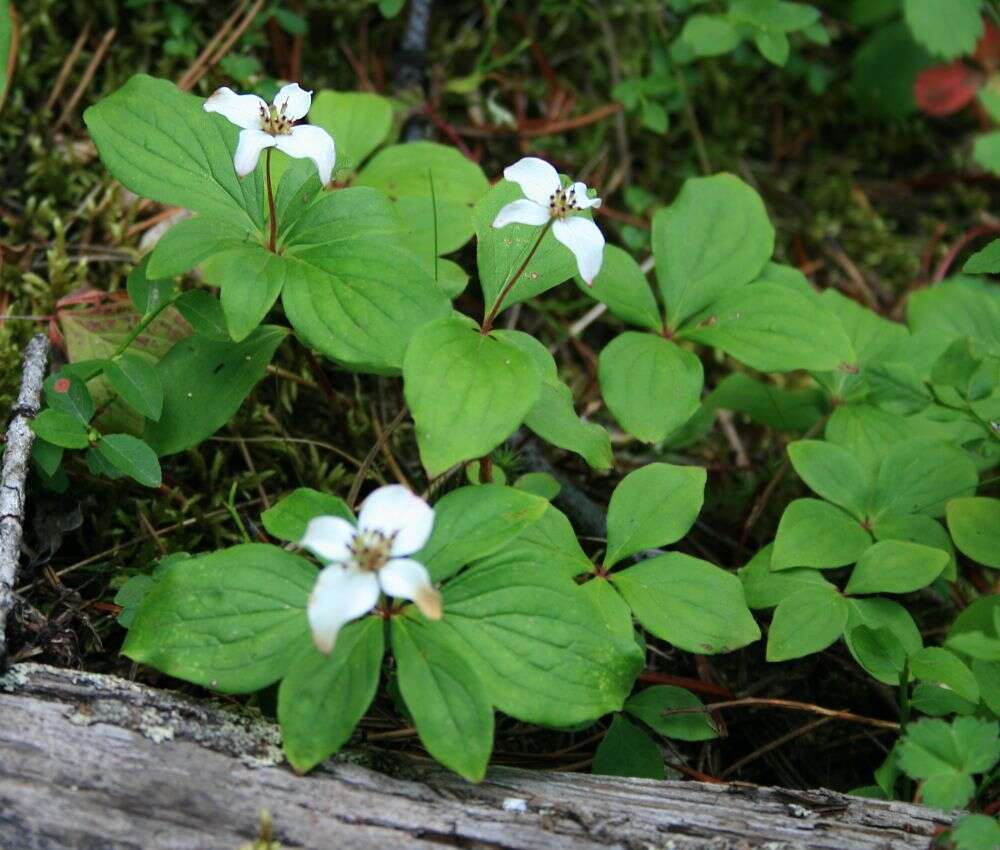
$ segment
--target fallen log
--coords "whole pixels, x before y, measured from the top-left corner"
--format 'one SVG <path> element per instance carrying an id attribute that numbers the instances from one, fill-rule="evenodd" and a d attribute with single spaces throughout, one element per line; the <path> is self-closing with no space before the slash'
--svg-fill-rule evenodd
<path id="1" fill-rule="evenodd" d="M 454 847 L 514 850 L 692 850 L 705 847 L 714 850 L 928 850 L 935 832 L 952 822 L 949 814 L 913 805 L 860 799 L 824 790 L 803 792 L 750 786 L 653 781 L 497 768 L 475 787 L 437 767 L 417 765 L 373 748 L 340 755 L 307 776 L 297 776 L 282 763 L 278 728 L 260 716 L 237 707 L 158 690 L 119 678 L 30 664 L 16 664 L 0 680 L 0 849 L 5 850 L 52 850 L 70 848 L 113 850 L 240 850 L 254 845 L 264 809 L 273 817 L 274 850 L 317 850 Z"/>

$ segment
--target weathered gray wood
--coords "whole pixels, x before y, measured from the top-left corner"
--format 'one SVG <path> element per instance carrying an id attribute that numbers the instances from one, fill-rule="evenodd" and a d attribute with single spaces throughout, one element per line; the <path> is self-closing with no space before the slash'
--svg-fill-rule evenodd
<path id="1" fill-rule="evenodd" d="M 48 339 L 44 334 L 37 334 L 29 341 L 24 353 L 21 385 L 6 434 L 2 470 L 0 474 L 0 671 L 6 665 L 6 619 L 13 606 L 13 589 L 20 557 L 25 501 L 25 484 L 34 437 L 30 423 L 39 410 L 49 348 Z"/>
<path id="2" fill-rule="evenodd" d="M 861 800 L 825 791 L 802 793 L 746 786 L 714 786 L 691 782 L 660 782 L 505 769 L 492 770 L 483 784 L 474 787 L 442 770 L 406 764 L 388 754 L 369 751 L 338 758 L 303 778 L 282 767 L 277 729 L 251 714 L 108 677 L 19 663 L 0 679 L 0 849 L 5 850 L 238 850 L 256 837 L 261 808 L 272 812 L 275 837 L 286 850 L 382 850 L 395 847 L 423 850 L 445 846 L 515 850 L 690 850 L 694 848 L 792 850 L 927 850 L 935 829 L 951 821 L 944 813 L 905 804 Z M 373 760 L 387 773 L 370 769 Z"/>

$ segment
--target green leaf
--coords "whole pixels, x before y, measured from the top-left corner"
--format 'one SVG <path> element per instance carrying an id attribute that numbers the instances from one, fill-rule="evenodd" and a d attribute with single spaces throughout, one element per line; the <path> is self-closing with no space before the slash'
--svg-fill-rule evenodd
<path id="1" fill-rule="evenodd" d="M 261 514 L 261 522 L 269 535 L 284 541 L 297 542 L 303 538 L 309 521 L 320 516 L 333 516 L 345 519 L 353 523 L 355 519 L 347 505 L 339 497 L 302 486 L 293 491 Z"/>
<path id="2" fill-rule="evenodd" d="M 994 817 L 981 814 L 965 814 L 956 821 L 951 831 L 951 838 L 957 850 L 993 850 L 1000 845 L 1000 822 Z"/>
<path id="3" fill-rule="evenodd" d="M 862 624 L 874 630 L 886 629 L 891 631 L 909 657 L 923 648 L 922 636 L 913 618 L 905 607 L 893 600 L 880 597 L 848 598 L 849 614 L 847 632 Z"/>
<path id="4" fill-rule="evenodd" d="M 146 360 L 127 352 L 108 362 L 104 374 L 111 386 L 128 405 L 145 417 L 152 420 L 158 420 L 162 414 L 164 392 L 157 370 Z"/>
<path id="5" fill-rule="evenodd" d="M 32 447 L 32 458 L 40 470 L 48 477 L 54 476 L 59 468 L 64 455 L 63 447 L 54 445 L 41 438 L 36 438 Z"/>
<path id="6" fill-rule="evenodd" d="M 962 271 L 969 274 L 1000 274 L 1000 239 L 993 239 L 986 247 L 975 253 L 965 262 Z"/>
<path id="7" fill-rule="evenodd" d="M 512 486 L 541 497 L 550 502 L 561 493 L 562 486 L 554 476 L 546 472 L 528 472 L 518 477 Z"/>
<path id="8" fill-rule="evenodd" d="M 768 636 L 766 656 L 768 662 L 785 661 L 819 652 L 829 646 L 841 636 L 848 619 L 848 603 L 834 587 L 816 587 L 801 590 L 783 599 L 775 610 Z"/>
<path id="9" fill-rule="evenodd" d="M 665 712 L 676 709 L 702 708 L 702 702 L 696 695 L 683 688 L 663 685 L 646 688 L 630 698 L 625 705 L 625 711 L 640 719 L 658 733 L 669 738 L 688 741 L 702 741 L 716 738 L 720 735 L 709 714 L 705 712 L 664 716 Z"/>
<path id="10" fill-rule="evenodd" d="M 928 437 L 907 440 L 892 447 L 883 458 L 879 471 L 873 498 L 873 509 L 876 516 L 920 514 L 931 516 L 943 516 L 948 501 L 957 497 L 970 496 L 975 492 L 979 478 L 975 464 L 967 453 L 938 439 Z"/>
<path id="11" fill-rule="evenodd" d="M 613 458 L 610 437 L 605 429 L 598 424 L 582 420 L 576 414 L 571 391 L 558 377 L 556 364 L 548 350 L 535 338 L 522 332 L 510 330 L 493 331 L 492 336 L 514 344 L 531 357 L 539 368 L 542 378 L 538 399 L 524 419 L 524 424 L 548 443 L 578 454 L 594 469 L 605 470 L 612 466 Z"/>
<path id="12" fill-rule="evenodd" d="M 617 337 L 601 351 L 598 367 L 601 390 L 608 408 L 625 430 L 642 441 L 654 443 L 660 442 L 687 422 L 698 409 L 703 381 L 703 368 L 699 358 L 670 341 L 652 334 L 629 331 Z"/>
<path id="13" fill-rule="evenodd" d="M 908 593 L 929 585 L 940 575 L 948 562 L 948 554 L 939 549 L 908 542 L 895 540 L 885 540 L 874 544 L 862 554 L 850 577 L 845 593 L 852 594 L 893 593 Z"/>
<path id="14" fill-rule="evenodd" d="M 982 0 L 903 0 L 904 17 L 915 39 L 936 56 L 945 59 L 952 59 L 973 53 L 977 42 L 983 33 Z"/>
<path id="15" fill-rule="evenodd" d="M 335 140 L 336 146 L 338 171 L 344 169 L 356 172 L 364 160 L 388 138 L 392 125 L 392 105 L 390 100 L 377 94 L 365 92 L 341 92 L 323 89 L 314 97 L 309 114 L 309 122 L 327 130 Z"/>
<path id="16" fill-rule="evenodd" d="M 996 130 L 979 135 L 975 140 L 973 146 L 973 158 L 976 163 L 994 174 L 1000 174 L 1000 131 Z"/>
<path id="17" fill-rule="evenodd" d="M 948 554 L 948 562 L 942 573 L 942 578 L 953 581 L 957 574 L 954 551 L 948 534 L 938 521 L 925 515 L 901 516 L 903 517 L 887 516 L 879 519 L 872 530 L 876 540 L 902 540 L 937 548 Z"/>
<path id="18" fill-rule="evenodd" d="M 470 781 L 477 782 L 484 777 L 493 742 L 494 719 L 485 684 L 466 660 L 448 631 L 430 628 L 423 621 L 397 616 L 391 622 L 391 637 L 393 652 L 398 668 L 399 688 L 423 745 L 435 759 Z"/>
<path id="19" fill-rule="evenodd" d="M 754 32 L 754 42 L 758 50 L 767 61 L 779 67 L 784 67 L 787 62 L 790 51 L 790 44 L 787 36 L 784 32 L 764 31 Z"/>
<path id="20" fill-rule="evenodd" d="M 347 741 L 374 698 L 379 681 L 384 650 L 384 621 L 379 617 L 367 617 L 344 627 L 338 634 L 332 653 L 328 657 L 311 646 L 294 660 L 279 688 L 277 710 L 286 757 L 297 772 L 306 772 L 338 751 Z"/>
<path id="21" fill-rule="evenodd" d="M 707 562 L 681 553 L 672 552 L 649 559 L 613 575 L 609 578 L 629 604 L 637 618 L 650 633 L 686 651 L 701 654 L 711 654 L 732 651 L 759 639 L 760 631 L 747 607 L 741 583 L 737 577 Z"/>
<path id="22" fill-rule="evenodd" d="M 458 488 L 448 493 L 434 505 L 434 525 L 430 539 L 414 559 L 425 565 L 435 582 L 447 578 L 474 560 L 486 557 L 506 547 L 547 512 L 549 506 L 546 500 L 522 490 L 497 484 L 488 484 Z"/>
<path id="23" fill-rule="evenodd" d="M 755 279 L 770 258 L 773 250 L 774 232 L 761 199 L 753 189 L 733 175 L 722 174 L 704 178 L 688 178 L 673 204 L 657 211 L 652 221 L 652 244 L 660 289 L 665 303 L 667 320 L 671 328 L 677 329 L 690 317 L 708 307 L 727 291 L 735 289 Z"/>
<path id="24" fill-rule="evenodd" d="M 226 318 L 219 300 L 204 290 L 191 290 L 181 294 L 175 302 L 175 307 L 197 334 L 211 340 L 219 342 L 228 342 L 232 339 L 229 334 Z"/>
<path id="25" fill-rule="evenodd" d="M 748 605 L 751 609 L 761 609 L 774 608 L 786 597 L 801 590 L 819 585 L 834 588 L 816 569 L 783 569 L 779 571 L 772 571 L 773 544 L 769 544 L 754 556 L 748 564 L 738 570 L 738 575 L 743 585 Z"/>
<path id="26" fill-rule="evenodd" d="M 847 628 L 844 634 L 845 642 L 852 655 L 862 668 L 879 681 L 891 685 L 899 684 L 899 678 L 905 666 L 907 658 L 905 649 L 892 631 L 887 628 L 872 628 L 862 625 Z"/>
<path id="27" fill-rule="evenodd" d="M 89 432 L 86 426 L 75 417 L 60 410 L 50 408 L 40 412 L 31 422 L 31 427 L 37 436 L 56 446 L 64 448 L 77 449 L 87 448 L 90 443 Z"/>
<path id="28" fill-rule="evenodd" d="M 130 577 L 119 589 L 114 598 L 114 603 L 122 608 L 117 617 L 117 622 L 125 629 L 131 628 L 132 623 L 143 600 L 155 584 L 156 580 L 152 575 L 138 574 Z"/>
<path id="29" fill-rule="evenodd" d="M 169 565 L 144 600 L 121 652 L 134 661 L 150 665 L 166 674 L 226 693 L 248 693 L 264 687 L 283 677 L 311 640 L 305 605 L 317 577 L 317 569 L 305 559 L 269 545 L 245 544 Z"/>
<path id="30" fill-rule="evenodd" d="M 239 129 L 220 115 L 207 113 L 203 109 L 204 98 L 181 92 L 170 82 L 140 74 L 134 76 L 121 88 L 85 111 L 84 118 L 104 163 L 115 177 L 136 194 L 166 204 L 213 216 L 249 229 L 260 228 L 263 224 L 262 204 L 264 193 L 261 168 L 242 180 L 237 177 L 233 161 Z"/>
<path id="31" fill-rule="evenodd" d="M 591 770 L 593 774 L 644 778 L 661 780 L 665 778 L 665 769 L 662 756 L 656 743 L 647 733 L 627 720 L 621 714 L 615 714 L 609 728 L 595 752 Z"/>
<path id="32" fill-rule="evenodd" d="M 845 449 L 832 443 L 815 440 L 801 440 L 788 444 L 788 452 L 792 465 L 799 476 L 812 490 L 825 499 L 841 506 L 859 519 L 864 519 L 868 507 L 871 485 L 855 457 Z"/>
<path id="33" fill-rule="evenodd" d="M 948 527 L 956 546 L 965 555 L 978 563 L 995 568 L 1000 568 L 1000 500 L 986 497 L 969 497 L 950 500 L 947 504 L 947 517 Z"/>
<path id="34" fill-rule="evenodd" d="M 965 715 L 973 714 L 976 708 L 975 704 L 963 699 L 946 687 L 928 683 L 919 683 L 913 690 L 910 700 L 911 706 L 916 710 L 933 717 L 942 717 L 954 714 Z M 895 682 L 888 682 L 888 684 L 898 684 L 898 678 Z"/>
<path id="35" fill-rule="evenodd" d="M 257 233 L 235 225 L 229 221 L 205 214 L 173 223 L 157 242 L 149 257 L 147 273 L 155 278 L 171 278 L 189 271 L 206 259 L 217 253 L 235 248 L 260 246 L 260 238 Z"/>
<path id="36" fill-rule="evenodd" d="M 13 7 L 8 0 L 0 0 L 0 108 L 2 108 L 10 82 L 10 76 L 15 68 L 17 39 Z"/>
<path id="37" fill-rule="evenodd" d="M 786 507 L 778 527 L 771 563 L 772 569 L 781 570 L 791 567 L 834 568 L 854 563 L 872 543 L 871 536 L 856 520 L 839 508 L 825 501 L 807 498 L 794 500 Z"/>
<path id="38" fill-rule="evenodd" d="M 198 336 L 192 336 L 178 342 L 159 362 L 156 367 L 164 392 L 164 405 L 160 420 L 147 422 L 143 438 L 161 456 L 176 453 L 199 443 L 227 423 L 265 372 L 275 351 L 288 333 L 284 328 L 263 325 L 241 343 L 222 343 Z"/>
<path id="39" fill-rule="evenodd" d="M 632 641 L 641 655 L 645 653 L 645 641 L 636 631 L 633 625 L 631 610 L 622 597 L 604 576 L 597 576 L 593 580 L 585 582 L 580 588 L 580 593 L 590 601 L 599 615 L 600 621 L 608 631 L 624 644 Z"/>
<path id="40" fill-rule="evenodd" d="M 686 21 L 679 38 L 691 50 L 694 57 L 706 57 L 722 55 L 730 52 L 740 43 L 740 36 L 733 24 L 723 16 L 698 14 L 692 16 Z"/>
<path id="41" fill-rule="evenodd" d="M 939 719 L 925 719 L 907 726 L 906 734 L 898 746 L 899 763 L 904 772 L 913 779 L 922 780 L 921 791 L 923 803 L 946 810 L 966 806 L 976 789 L 971 775 L 989 770 L 1000 757 L 1000 741 L 997 722 L 987 722 L 974 717 L 958 717 L 951 724 Z"/>
<path id="42" fill-rule="evenodd" d="M 490 335 L 483 335 L 473 326 L 460 318 L 448 318 L 429 323 L 417 330 L 406 352 L 403 367 L 405 396 L 413 414 L 421 459 L 430 476 L 438 475 L 456 463 L 486 455 L 511 434 L 524 419 L 538 398 L 541 380 L 537 367 L 530 357 L 512 343 Z"/>
<path id="43" fill-rule="evenodd" d="M 537 521 L 529 525 L 513 540 L 504 544 L 501 548 L 484 558 L 476 561 L 476 565 L 513 564 L 544 572 L 549 572 L 571 578 L 593 570 L 593 565 L 580 546 L 575 532 L 566 516 L 550 504 Z M 414 556 L 419 560 L 423 561 L 420 556 Z"/>
<path id="44" fill-rule="evenodd" d="M 660 312 L 648 281 L 636 261 L 626 252 L 617 246 L 609 245 L 604 248 L 604 257 L 600 272 L 589 288 L 577 274 L 575 280 L 580 290 L 607 306 L 611 313 L 626 323 L 657 332 L 663 327 Z"/>
<path id="45" fill-rule="evenodd" d="M 517 184 L 505 180 L 498 183 L 476 204 L 472 218 L 477 238 L 477 264 L 485 306 L 491 307 L 506 284 L 518 270 L 539 238 L 540 228 L 534 225 L 511 224 L 499 229 L 493 229 L 492 224 L 501 208 L 512 201 L 524 198 L 523 193 Z M 545 235 L 524 271 L 503 303 L 504 309 L 540 294 L 574 276 L 577 268 L 573 254 L 555 238 L 550 228 Z"/>
<path id="46" fill-rule="evenodd" d="M 237 342 L 242 341 L 259 326 L 276 301 L 289 276 L 296 269 L 282 257 L 267 250 L 262 245 L 248 245 L 229 249 L 212 255 L 201 264 L 205 283 L 220 287 L 222 308 L 225 315 L 229 335 Z"/>
<path id="47" fill-rule="evenodd" d="M 127 475 L 144 486 L 156 488 L 162 484 L 162 475 L 159 462 L 155 452 L 142 440 L 127 434 L 109 434 L 99 438 L 94 448 L 104 461 L 121 473 Z"/>
<path id="48" fill-rule="evenodd" d="M 45 401 L 52 410 L 67 414 L 82 425 L 87 425 L 95 414 L 96 406 L 84 377 L 71 371 L 72 366 L 68 366 L 49 376 L 44 382 Z"/>
<path id="49" fill-rule="evenodd" d="M 813 301 L 782 285 L 763 281 L 724 293 L 681 332 L 680 336 L 722 349 L 737 359 L 760 371 L 791 371 L 796 369 L 831 370 L 854 361 L 855 355 L 847 336 L 833 317 L 817 309 Z"/>
<path id="50" fill-rule="evenodd" d="M 827 422 L 824 434 L 826 440 L 848 450 L 861 465 L 867 478 L 875 480 L 882 459 L 891 447 L 900 441 L 917 436 L 916 430 L 902 417 L 888 412 L 869 404 L 848 403 L 837 406 Z"/>
<path id="51" fill-rule="evenodd" d="M 899 118 L 915 111 L 916 107 L 913 92 L 917 77 L 922 70 L 935 64 L 935 59 L 913 39 L 907 26 L 901 21 L 894 21 L 874 29 L 855 52 L 852 61 L 852 86 L 855 97 L 868 112 L 891 118 Z M 864 0 L 866 6 L 875 0 Z"/>
<path id="52" fill-rule="evenodd" d="M 700 467 L 653 463 L 631 472 L 618 484 L 611 496 L 608 512 L 608 543 L 604 566 L 611 567 L 630 555 L 676 542 L 688 532 L 700 513 L 704 500 L 706 471 Z"/>
<path id="53" fill-rule="evenodd" d="M 524 722 L 563 727 L 594 720 L 608 712 L 620 710 L 643 663 L 642 653 L 630 638 L 624 640 L 602 627 L 601 619 L 586 595 L 571 579 L 528 563 L 480 563 L 444 585 L 444 618 L 429 625 L 448 634 L 453 645 L 461 645 L 491 701 L 500 710 Z"/>
<path id="54" fill-rule="evenodd" d="M 419 247 L 437 244 L 438 254 L 446 254 L 458 249 L 473 236 L 473 207 L 488 192 L 489 184 L 480 166 L 453 148 L 436 143 L 423 141 L 397 145 L 383 149 L 372 158 L 358 176 L 354 185 L 380 189 L 393 201 L 407 227 L 406 243 L 419 251 Z M 431 188 L 433 178 L 433 201 Z"/>
<path id="55" fill-rule="evenodd" d="M 705 406 L 713 410 L 722 409 L 745 415 L 752 421 L 781 431 L 808 431 L 822 417 L 825 407 L 825 396 L 818 388 L 798 389 L 785 389 L 757 380 L 741 372 L 735 372 L 724 377 L 704 401 Z"/>
<path id="56" fill-rule="evenodd" d="M 945 649 L 938 647 L 926 647 L 911 655 L 909 662 L 911 678 L 945 685 L 963 698 L 977 704 L 980 695 L 977 681 L 971 671 L 957 656 Z"/>
<path id="57" fill-rule="evenodd" d="M 984 704 L 995 717 L 1000 717 L 1000 661 L 991 661 L 980 659 L 972 659 L 971 668 L 975 676 L 980 689 L 981 697 Z"/>
<path id="58" fill-rule="evenodd" d="M 127 278 L 127 291 L 130 299 L 138 312 L 142 315 L 147 315 L 155 311 L 172 298 L 174 293 L 173 281 L 168 280 L 152 279 L 147 276 L 149 257 L 147 257 L 134 268 Z"/>

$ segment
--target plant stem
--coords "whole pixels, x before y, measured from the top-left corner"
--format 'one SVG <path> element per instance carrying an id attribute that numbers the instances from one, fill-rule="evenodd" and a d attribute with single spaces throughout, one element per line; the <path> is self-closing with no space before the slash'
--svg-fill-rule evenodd
<path id="1" fill-rule="evenodd" d="M 136 326 L 108 359 L 112 360 L 124 353 L 135 340 L 164 310 L 175 302 L 179 294 L 164 301 L 151 312 L 145 316 Z"/>
<path id="2" fill-rule="evenodd" d="M 277 235 L 276 216 L 271 174 L 271 159 L 272 149 L 267 147 L 266 154 L 265 169 L 270 231 L 268 249 L 271 253 L 276 251 L 276 241 Z"/>
<path id="3" fill-rule="evenodd" d="M 482 335 L 488 334 L 492 329 L 494 320 L 501 309 L 504 300 L 520 277 L 524 272 L 553 223 L 554 219 L 550 219 L 543 227 L 537 239 L 522 264 L 501 291 L 494 304 L 484 319 L 481 328 Z"/>

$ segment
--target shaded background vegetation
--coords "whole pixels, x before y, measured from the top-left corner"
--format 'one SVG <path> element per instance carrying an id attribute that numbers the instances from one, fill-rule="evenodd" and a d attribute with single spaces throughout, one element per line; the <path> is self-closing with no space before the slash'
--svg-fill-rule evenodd
<path id="1" fill-rule="evenodd" d="M 969 165 L 969 140 L 979 126 L 972 112 L 937 122 L 912 111 L 889 118 L 872 108 L 869 84 L 852 61 L 869 30 L 849 22 L 846 3 L 822 3 L 831 44 L 797 43 L 787 69 L 775 68 L 748 47 L 673 74 L 656 97 L 669 115 L 669 128 L 651 131 L 637 112 L 622 110 L 612 93 L 621 82 L 653 76 L 681 19 L 663 2 L 576 0 L 451 0 L 434 4 L 425 58 L 426 92 L 396 85 L 408 10 L 387 19 L 374 3 L 305 0 L 285 4 L 87 0 L 22 0 L 17 68 L 0 123 L 2 269 L 0 273 L 0 404 L 8 405 L 17 386 L 20 348 L 34 331 L 53 329 L 58 300 L 85 289 L 119 292 L 159 209 L 131 200 L 104 170 L 82 124 L 82 110 L 139 71 L 179 81 L 235 12 L 257 9 L 244 32 L 192 88 L 204 96 L 222 84 L 269 93 L 280 79 L 296 79 L 309 89 L 372 90 L 399 97 L 398 123 L 461 148 L 493 177 L 522 154 L 538 154 L 596 187 L 606 202 L 599 222 L 610 240 L 646 258 L 651 211 L 670 201 L 685 177 L 729 169 L 760 190 L 779 233 L 776 259 L 799 267 L 812 278 L 898 319 L 904 295 L 957 262 L 948 250 L 964 234 L 987 223 L 998 184 Z M 35 489 L 28 539 L 31 561 L 21 580 L 31 588 L 14 624 L 14 658 L 135 674 L 117 653 L 123 632 L 116 622 L 115 588 L 168 552 L 206 550 L 258 536 L 257 517 L 265 504 L 298 485 L 344 494 L 398 405 L 399 383 L 318 364 L 300 345 L 287 344 L 230 427 L 205 444 L 168 460 L 160 493 L 94 477 L 82 463 L 70 468 L 71 487 L 62 494 Z M 685 457 L 710 469 L 707 508 L 681 548 L 733 569 L 773 535 L 781 509 L 802 487 L 786 475 L 763 505 L 759 500 L 785 458 L 783 438 L 765 428 L 736 421 L 737 441 L 717 427 Z M 879 715 L 896 711 L 891 694 L 858 670 L 842 646 L 780 667 L 765 667 L 759 645 L 723 658 L 696 659 L 652 641 L 647 682 L 671 675 L 700 680 L 719 694 L 787 696 Z M 579 408 L 613 429 L 617 473 L 595 479 L 575 457 L 553 451 L 547 460 L 602 506 L 620 474 L 653 460 L 678 459 L 632 443 L 600 408 L 595 354 L 621 327 L 605 316 L 574 338 L 569 329 L 594 303 L 569 284 L 515 311 L 519 326 L 555 346 Z M 871 730 L 834 724 L 757 756 L 733 775 L 753 782 L 845 788 L 866 783 L 885 750 Z M 795 716 L 751 711 L 730 720 L 727 739 L 684 747 L 675 760 L 690 772 L 714 775 L 803 723 Z M 496 761 L 548 767 L 587 767 L 599 728 L 574 735 L 531 729 L 506 721 L 497 730 Z M 424 483 L 411 431 L 404 426 L 372 460 L 371 481 L 394 479 L 394 464 L 412 481 Z M 928 635 L 952 620 L 941 600 L 928 594 L 912 612 Z M 399 726 L 387 696 L 364 724 L 374 740 Z M 508 472 L 533 468 L 534 458 L 515 443 L 495 458 Z M 721 356 L 706 359 L 706 388 L 735 368 Z M 477 314 L 482 307 L 473 279 L 457 306 Z M 418 752 L 415 737 L 381 743 Z M 468 246 L 460 261 L 474 269 L 474 252 Z"/>

